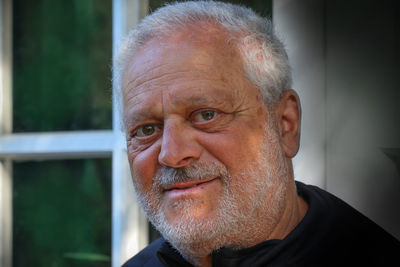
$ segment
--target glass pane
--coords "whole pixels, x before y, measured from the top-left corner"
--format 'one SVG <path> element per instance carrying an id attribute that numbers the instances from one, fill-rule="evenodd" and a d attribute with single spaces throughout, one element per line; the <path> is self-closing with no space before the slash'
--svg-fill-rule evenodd
<path id="1" fill-rule="evenodd" d="M 78 266 L 110 266 L 111 262 L 111 159 L 86 159 L 82 160 L 44 161 L 40 162 L 13 162 L 13 267 L 38 266 L 52 266 L 57 267 Z"/>
<path id="2" fill-rule="evenodd" d="M 80 0 L 57 1 L 51 0 L 13 0 L 13 122 L 14 132 L 33 131 L 81 130 L 88 129 L 107 129 L 112 127 L 111 88 L 112 28 L 112 1 Z"/>
<path id="3" fill-rule="evenodd" d="M 265 17 L 272 17 L 272 0 L 245 0 L 247 1 L 241 0 L 219 0 L 222 2 L 227 2 L 235 4 L 240 4 L 251 8 L 259 14 Z M 176 2 L 176 0 L 150 0 L 149 5 L 150 11 L 153 11 L 158 8 L 164 5 L 164 3 Z M 183 2 L 181 1 L 183 0 L 179 1 L 177 2 Z"/>

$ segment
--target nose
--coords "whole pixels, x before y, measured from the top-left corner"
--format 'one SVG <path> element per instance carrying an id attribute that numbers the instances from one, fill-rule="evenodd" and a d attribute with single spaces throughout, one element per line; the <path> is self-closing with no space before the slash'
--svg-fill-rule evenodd
<path id="1" fill-rule="evenodd" d="M 173 122 L 165 123 L 164 125 L 161 148 L 159 153 L 158 160 L 161 165 L 177 168 L 183 167 L 188 165 L 192 162 L 199 159 L 201 154 L 201 148 L 200 144 L 196 141 L 193 130 L 188 126 Z"/>

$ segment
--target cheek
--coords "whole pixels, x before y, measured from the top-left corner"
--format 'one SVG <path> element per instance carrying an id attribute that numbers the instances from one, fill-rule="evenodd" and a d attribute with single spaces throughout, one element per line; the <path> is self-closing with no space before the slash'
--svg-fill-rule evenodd
<path id="1" fill-rule="evenodd" d="M 150 149 L 136 153 L 130 153 L 128 148 L 129 161 L 131 169 L 133 181 L 138 188 L 142 188 L 147 191 L 151 189 L 153 181 L 153 177 L 155 176 L 158 164 L 158 153 L 155 153 L 154 149 L 148 148 Z"/>
<path id="2" fill-rule="evenodd" d="M 241 169 L 243 165 L 246 165 L 249 159 L 249 152 L 252 150 L 248 148 L 250 144 L 247 138 L 239 134 L 213 134 L 213 136 L 210 136 L 203 141 L 203 145 L 209 153 L 219 161 L 223 163 L 230 170 L 231 174 L 237 169 Z"/>
<path id="3" fill-rule="evenodd" d="M 238 172 L 242 172 L 243 168 L 247 167 L 258 157 L 264 143 L 265 137 L 264 133 L 265 133 L 263 124 L 258 130 L 258 125 L 252 125 L 253 129 L 249 127 L 244 127 L 240 126 L 231 129 L 224 133 L 213 133 L 211 137 L 209 133 L 207 138 L 202 138 L 203 145 L 209 153 L 213 155 L 216 159 L 225 164 L 232 174 Z"/>

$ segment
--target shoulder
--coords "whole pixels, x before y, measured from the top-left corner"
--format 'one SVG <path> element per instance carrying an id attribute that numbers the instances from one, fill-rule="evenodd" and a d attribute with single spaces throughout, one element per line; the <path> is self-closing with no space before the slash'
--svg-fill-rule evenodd
<path id="1" fill-rule="evenodd" d="M 157 256 L 157 252 L 161 247 L 164 244 L 165 240 L 161 237 L 156 240 L 150 244 L 136 255 L 130 259 L 124 264 L 123 263 L 122 267 L 132 267 L 147 266 L 152 267 L 163 266 L 161 262 L 159 260 Z"/>
<path id="2" fill-rule="evenodd" d="M 323 259 L 331 258 L 333 262 L 337 263 L 337 260 L 345 259 L 349 262 L 353 263 L 358 266 L 362 265 L 367 266 L 382 266 L 391 261 L 399 262 L 397 255 L 400 253 L 400 242 L 371 220 L 343 201 L 335 196 L 317 187 L 296 182 L 298 194 L 306 200 L 309 204 L 309 210 L 305 218 L 307 226 L 302 228 L 308 230 L 307 233 L 312 234 L 315 246 L 313 246 L 313 258 L 317 258 L 319 253 Z M 315 254 L 315 250 L 319 252 Z"/>
<path id="3" fill-rule="evenodd" d="M 299 195 L 305 199 L 309 204 L 309 209 L 313 216 L 314 221 L 323 218 L 325 219 L 325 223 L 329 224 L 329 229 L 331 232 L 338 231 L 339 233 L 348 235 L 348 237 L 354 236 L 359 240 L 362 235 L 364 240 L 373 237 L 375 241 L 380 237 L 388 241 L 398 241 L 389 234 L 374 222 L 342 200 L 328 192 L 315 186 L 305 185 L 299 182 L 296 182 Z"/>

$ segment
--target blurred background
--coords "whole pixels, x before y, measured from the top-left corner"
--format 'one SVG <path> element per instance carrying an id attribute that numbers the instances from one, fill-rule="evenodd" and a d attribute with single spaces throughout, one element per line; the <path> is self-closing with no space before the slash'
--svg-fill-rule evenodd
<path id="1" fill-rule="evenodd" d="M 141 0 L 0 0 L 0 62 L 0 266 L 118 266 L 158 236 L 140 212 L 135 200 L 122 136 L 120 132 L 120 118 L 112 98 L 112 59 L 122 37 L 146 15 L 169 1 Z M 239 0 L 224 2 L 239 3 L 251 7 L 261 15 L 272 18 L 280 36 L 286 45 L 293 70 L 294 88 L 300 95 L 303 113 L 301 149 L 294 161 L 296 180 L 317 185 L 340 197 L 400 239 L 400 110 L 399 66 L 400 54 L 400 8 L 395 0 L 372 1 L 348 0 L 329 1 L 325 0 Z"/>

